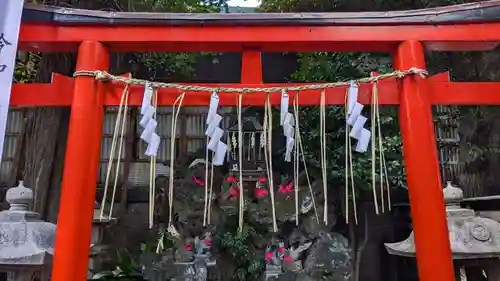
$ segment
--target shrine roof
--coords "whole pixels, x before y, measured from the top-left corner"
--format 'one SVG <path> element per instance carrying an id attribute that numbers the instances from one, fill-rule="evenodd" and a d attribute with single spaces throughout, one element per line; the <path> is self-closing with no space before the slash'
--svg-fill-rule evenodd
<path id="1" fill-rule="evenodd" d="M 74 9 L 63 7 L 45 6 L 26 3 L 23 14 L 23 22 L 48 23 L 63 25 L 167 25 L 196 26 L 211 25 L 254 25 L 258 26 L 269 25 L 302 26 L 347 25 L 402 25 L 406 24 L 417 25 L 496 22 L 500 22 L 500 0 L 481 2 L 427 9 L 401 11 L 379 12 L 309 13 L 181 13 L 159 13 L 117 12 Z"/>

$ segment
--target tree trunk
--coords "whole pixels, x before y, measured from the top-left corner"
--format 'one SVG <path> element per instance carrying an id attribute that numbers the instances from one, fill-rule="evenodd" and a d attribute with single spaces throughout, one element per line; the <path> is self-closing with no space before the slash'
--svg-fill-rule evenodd
<path id="1" fill-rule="evenodd" d="M 24 154 L 21 158 L 25 162 L 20 164 L 22 177 L 28 186 L 34 190 L 34 210 L 39 213 L 43 219 L 53 222 L 57 221 L 61 185 L 70 112 L 70 108 L 51 107 L 26 108 L 25 113 L 26 126 L 24 138 Z M 49 83 L 53 72 L 69 76 L 73 75 L 76 59 L 76 55 L 68 53 L 42 53 L 35 82 Z M 119 6 L 120 1 L 109 1 L 91 0 L 83 1 L 61 0 L 44 1 L 46 5 L 66 6 L 85 9 L 103 9 L 122 10 Z M 115 55 L 112 60 L 112 65 L 115 69 L 121 67 L 124 55 Z"/>
<path id="2" fill-rule="evenodd" d="M 491 106 L 475 106 L 471 107 L 462 107 L 459 126 L 460 142 L 460 163 L 461 171 L 458 182 L 463 189 L 466 197 L 496 195 L 500 194 L 500 189 L 497 184 L 500 180 L 500 176 L 497 171 L 500 169 L 500 162 L 498 146 L 500 138 L 500 108 Z M 500 62 L 500 52 L 497 50 L 486 52 L 478 52 L 463 54 L 458 54 L 452 61 L 451 67 L 453 76 L 462 81 L 500 81 L 500 72 L 497 66 Z"/>
<path id="3" fill-rule="evenodd" d="M 34 190 L 35 197 L 34 204 L 34 210 L 40 213 L 42 218 L 54 222 L 57 220 L 57 215 L 59 192 L 63 166 L 67 127 L 69 118 L 69 108 L 53 107 L 40 107 L 26 109 L 24 113 L 26 121 L 26 126 L 24 139 L 25 143 L 24 156 L 24 164 L 22 168 L 22 175 L 28 186 Z M 39 70 L 37 74 L 37 82 L 50 82 L 51 72 L 57 72 L 66 75 L 71 75 L 73 68 L 73 56 L 69 54 L 43 54 L 40 61 Z"/>

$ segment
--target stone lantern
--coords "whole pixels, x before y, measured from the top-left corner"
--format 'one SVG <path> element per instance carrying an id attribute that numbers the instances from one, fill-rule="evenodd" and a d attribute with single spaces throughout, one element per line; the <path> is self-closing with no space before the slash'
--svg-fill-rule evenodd
<path id="1" fill-rule="evenodd" d="M 476 216 L 475 211 L 471 209 L 461 207 L 460 204 L 463 200 L 463 192 L 460 188 L 453 186 L 449 181 L 443 190 L 446 206 L 447 222 L 450 242 L 455 268 L 458 269 L 469 266 L 481 267 L 485 270 L 488 276 L 488 280 L 500 280 L 500 223 L 492 219 Z M 408 238 L 401 242 L 385 244 L 386 248 L 390 254 L 400 256 L 415 257 L 415 247 L 414 236 L 413 231 Z"/>
<path id="2" fill-rule="evenodd" d="M 6 200 L 10 205 L 10 209 L 5 211 L 0 212 L 0 271 L 8 272 L 9 280 L 18 281 L 31 280 L 32 275 L 40 274 L 43 281 L 49 280 L 50 270 L 54 249 L 56 229 L 56 225 L 40 220 L 37 213 L 28 211 L 29 206 L 33 201 L 33 193 L 31 189 L 25 187 L 22 180 L 18 186 L 8 190 L 6 194 Z"/>

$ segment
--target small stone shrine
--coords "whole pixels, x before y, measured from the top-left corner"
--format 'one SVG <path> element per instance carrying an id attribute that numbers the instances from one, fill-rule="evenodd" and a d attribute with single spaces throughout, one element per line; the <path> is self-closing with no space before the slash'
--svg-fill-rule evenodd
<path id="1" fill-rule="evenodd" d="M 146 279 L 152 281 L 163 281 L 167 280 L 176 281 L 208 281 L 209 269 L 215 267 L 216 261 L 212 256 L 211 252 L 212 244 L 212 235 L 211 231 L 206 231 L 203 235 L 195 237 L 194 239 L 180 240 L 175 240 L 176 246 L 167 249 L 161 253 L 154 253 L 148 252 L 142 254 L 141 263 L 144 264 L 143 271 Z"/>
<path id="2" fill-rule="evenodd" d="M 40 280 L 45 281 L 49 280 L 50 270 L 54 249 L 56 229 L 56 225 L 40 220 L 38 214 L 28 210 L 33 201 L 33 191 L 25 186 L 21 180 L 18 186 L 8 190 L 6 194 L 6 200 L 10 205 L 10 209 L 5 211 L 0 212 L 0 271 L 8 272 L 9 280 L 18 281 L 31 280 L 33 275 L 40 274 Z"/>
<path id="3" fill-rule="evenodd" d="M 473 266 L 484 268 L 489 281 L 496 281 L 500 280 L 500 223 L 492 219 L 476 216 L 475 211 L 471 209 L 463 208 L 460 205 L 463 199 L 463 192 L 460 188 L 453 186 L 449 181 L 443 190 L 446 206 L 447 221 L 453 260 L 456 270 L 456 278 L 460 278 L 459 271 L 461 267 Z M 411 257 L 415 257 L 415 248 L 414 235 L 413 231 L 408 238 L 401 242 L 385 244 L 386 248 L 390 254 L 400 256 Z"/>

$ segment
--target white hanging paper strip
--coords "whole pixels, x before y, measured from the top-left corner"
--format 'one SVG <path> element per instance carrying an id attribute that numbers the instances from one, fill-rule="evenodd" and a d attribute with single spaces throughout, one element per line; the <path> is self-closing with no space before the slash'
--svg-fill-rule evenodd
<path id="1" fill-rule="evenodd" d="M 217 113 L 219 104 L 219 99 L 218 95 L 214 92 L 211 96 L 210 100 L 209 109 L 207 116 L 206 124 L 208 125 L 205 134 L 209 139 L 207 146 L 207 150 L 208 149 L 215 152 L 213 156 L 212 163 L 215 166 L 219 166 L 223 165 L 225 157 L 227 153 L 228 147 L 226 144 L 221 141 L 224 131 L 220 128 L 220 124 L 222 120 L 222 116 Z"/>
<path id="2" fill-rule="evenodd" d="M 367 118 L 361 115 L 364 105 L 358 102 L 358 86 L 355 81 L 351 81 L 348 91 L 347 108 L 348 117 L 346 121 L 348 125 L 352 126 L 349 136 L 354 139 L 358 140 L 355 151 L 362 153 L 367 151 L 368 145 L 370 141 L 371 133 L 369 130 L 364 128 Z"/>
<path id="3" fill-rule="evenodd" d="M 214 92 L 215 93 L 212 93 L 210 100 L 209 109 L 207 117 L 206 124 L 210 124 L 212 123 L 212 119 L 217 115 L 217 111 L 219 104 L 219 99 L 218 95 Z"/>
<path id="4" fill-rule="evenodd" d="M 285 119 L 284 124 L 288 124 L 292 126 L 295 126 L 295 119 L 293 114 L 288 112 L 287 112 L 285 116 Z"/>
<path id="5" fill-rule="evenodd" d="M 150 156 L 157 156 L 158 149 L 160 144 L 160 136 L 155 133 L 153 133 L 151 137 L 150 141 L 146 150 L 145 155 Z"/>
<path id="6" fill-rule="evenodd" d="M 354 107 L 358 100 L 358 86 L 355 81 L 350 81 L 350 85 L 348 91 L 348 100 L 347 104 L 348 108 L 348 114 L 351 114 Z"/>
<path id="7" fill-rule="evenodd" d="M 357 143 L 355 150 L 357 152 L 363 153 L 366 152 L 370 141 L 371 136 L 371 132 L 367 129 L 363 128 L 361 132 L 361 136 Z"/>
<path id="8" fill-rule="evenodd" d="M 151 140 L 153 133 L 155 133 L 157 125 L 157 123 L 154 119 L 150 119 L 140 137 L 143 140 L 147 143 L 149 144 Z"/>
<path id="9" fill-rule="evenodd" d="M 149 121 L 149 120 L 153 118 L 153 116 L 156 112 L 156 108 L 152 106 L 149 106 L 146 110 L 140 121 L 140 125 L 144 128 L 145 128 Z"/>
<path id="10" fill-rule="evenodd" d="M 161 140 L 159 135 L 156 132 L 157 122 L 154 118 L 156 111 L 156 109 L 151 102 L 151 100 L 153 97 L 154 89 L 151 82 L 147 82 L 144 88 L 144 94 L 142 103 L 141 108 L 141 114 L 143 115 L 139 123 L 144 129 L 140 137 L 143 140 L 148 144 L 147 148 L 144 154 L 151 157 L 153 156 L 157 156 L 158 151 Z"/>
<path id="11" fill-rule="evenodd" d="M 295 141 L 293 137 L 287 137 L 286 141 L 286 145 L 285 160 L 287 162 L 291 162 L 291 155 L 293 150 L 294 144 Z"/>
<path id="12" fill-rule="evenodd" d="M 280 125 L 282 125 L 285 123 L 285 119 L 288 113 L 289 103 L 289 95 L 284 92 L 281 97 L 280 114 Z"/>
<path id="13" fill-rule="evenodd" d="M 352 126 L 360 115 L 361 115 L 362 110 L 364 107 L 364 105 L 359 103 L 355 103 L 355 104 L 352 111 L 347 120 L 346 123 Z"/>
<path id="14" fill-rule="evenodd" d="M 19 33 L 21 22 L 21 17 L 23 10 L 24 1 L 18 0 L 1 0 L 0 17 L 0 163 L 2 158 L 3 152 L 5 135 L 11 94 L 11 90 L 17 52 Z"/>
<path id="15" fill-rule="evenodd" d="M 216 152 L 216 151 L 218 144 L 222 137 L 224 132 L 223 131 L 221 128 L 216 128 L 210 139 L 210 140 L 207 146 L 208 149 L 214 152 Z"/>
<path id="16" fill-rule="evenodd" d="M 148 109 L 149 108 L 151 107 L 151 100 L 153 92 L 153 88 L 151 83 L 147 82 L 145 86 L 143 99 L 141 107 L 141 114 L 143 114 L 144 115 Z"/>
<path id="17" fill-rule="evenodd" d="M 284 124 L 283 127 L 283 132 L 285 137 L 289 138 L 293 138 L 294 136 L 294 131 L 295 131 L 293 126 L 289 124 Z"/>
<path id="18" fill-rule="evenodd" d="M 208 125 L 206 132 L 205 130 L 205 135 L 209 137 L 211 137 L 214 132 L 216 128 L 218 128 L 222 120 L 222 116 L 221 116 L 218 114 L 216 114 L 212 119 L 212 120 Z"/>
<path id="19" fill-rule="evenodd" d="M 220 141 L 219 142 L 216 149 L 213 161 L 214 166 L 219 166 L 223 165 L 226 153 L 227 153 L 227 145 Z"/>
<path id="20" fill-rule="evenodd" d="M 286 142 L 285 161 L 287 162 L 291 162 L 291 153 L 293 148 L 294 140 L 294 135 L 295 129 L 294 131 L 295 120 L 294 115 L 288 112 L 289 104 L 289 97 L 287 93 L 283 91 L 281 96 L 280 113 L 280 123 L 283 127 L 283 133 L 286 138 Z"/>
<path id="21" fill-rule="evenodd" d="M 357 140 L 358 140 L 361 138 L 362 130 L 367 120 L 367 118 L 363 116 L 359 116 L 355 122 L 353 126 L 349 135 L 351 137 Z"/>

